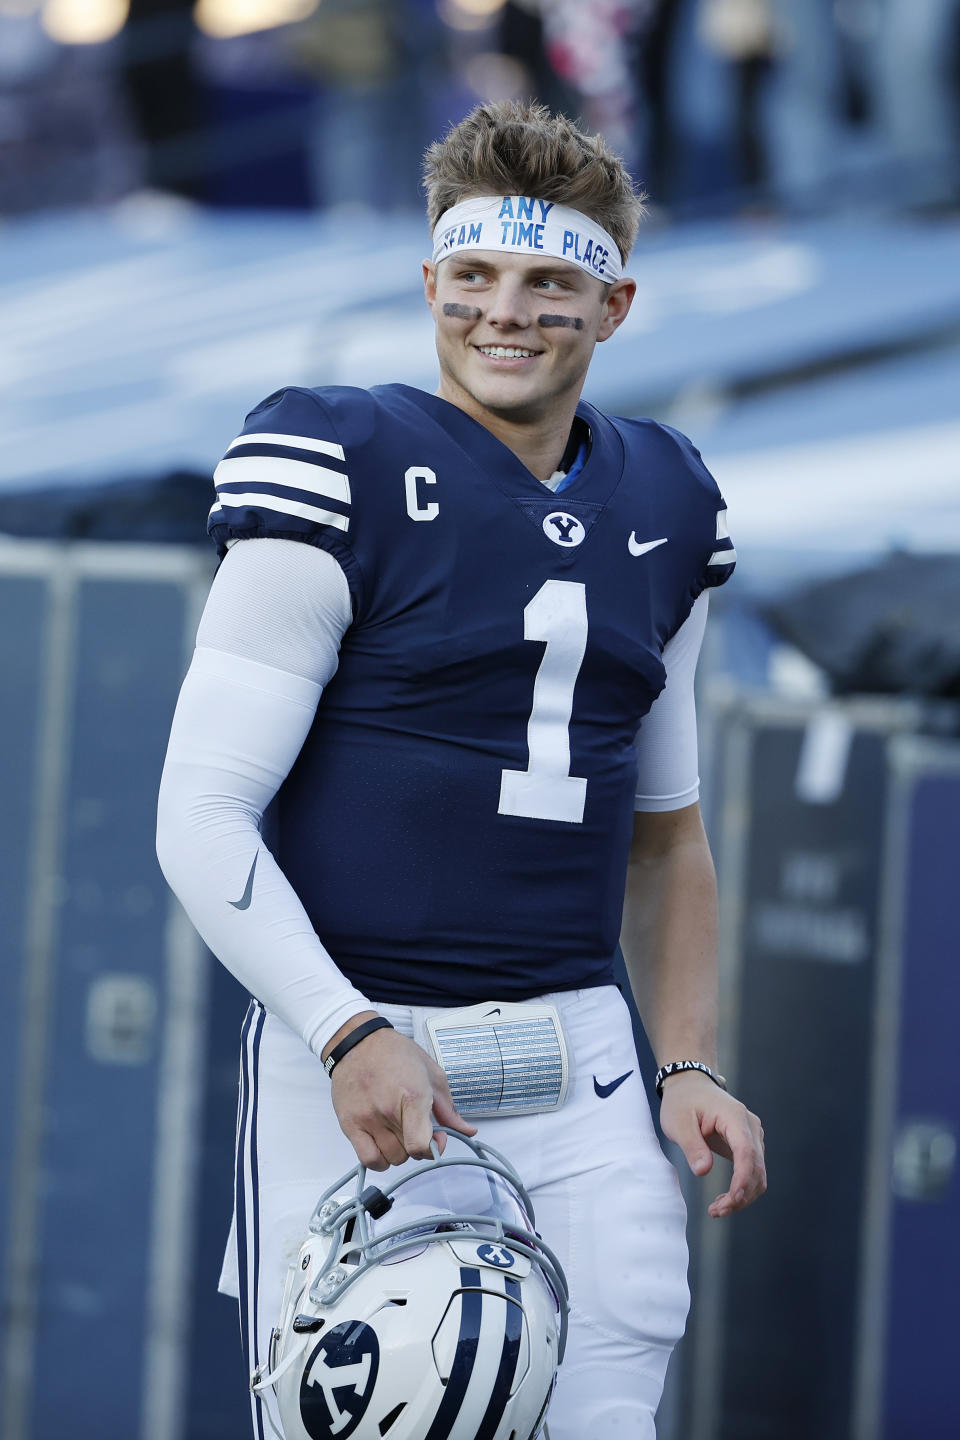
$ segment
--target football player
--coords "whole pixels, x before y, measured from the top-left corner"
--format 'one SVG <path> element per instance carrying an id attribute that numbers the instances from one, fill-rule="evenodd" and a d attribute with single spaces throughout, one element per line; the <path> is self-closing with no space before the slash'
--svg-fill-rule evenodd
<path id="1" fill-rule="evenodd" d="M 658 422 L 610 418 L 579 399 L 592 354 L 627 318 L 636 284 L 623 273 L 642 210 L 632 181 L 607 147 L 541 106 L 482 105 L 426 153 L 426 185 L 434 251 L 423 267 L 426 299 L 434 317 L 441 380 L 434 395 L 403 386 L 279 390 L 253 410 L 219 466 L 209 528 L 222 556 L 178 705 L 161 789 L 158 850 L 165 873 L 207 943 L 254 996 L 243 1028 L 235 1219 L 221 1285 L 238 1296 L 251 1372 L 264 1365 L 287 1271 L 319 1195 L 356 1160 L 377 1171 L 428 1155 L 438 1126 L 484 1137 L 517 1167 L 570 1284 L 569 1342 L 549 1423 L 552 1440 L 651 1437 L 667 1364 L 688 1310 L 684 1210 L 676 1174 L 660 1150 L 639 1074 L 628 1009 L 612 979 L 618 937 L 657 1062 L 662 1127 L 701 1176 L 717 1152 L 732 1161 L 732 1179 L 709 1212 L 723 1218 L 751 1203 L 766 1187 L 760 1121 L 726 1090 L 716 1060 L 716 900 L 713 868 L 699 813 L 693 679 L 711 587 L 727 581 L 736 562 L 721 494 L 690 440 Z M 252 1400 L 257 1440 L 281 1426 L 264 1391 Z"/>

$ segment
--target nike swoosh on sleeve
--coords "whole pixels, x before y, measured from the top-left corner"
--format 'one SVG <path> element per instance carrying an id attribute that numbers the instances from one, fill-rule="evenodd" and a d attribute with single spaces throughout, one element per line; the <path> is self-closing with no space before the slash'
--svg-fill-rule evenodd
<path id="1" fill-rule="evenodd" d="M 252 899 L 252 893 L 254 880 L 254 876 L 259 855 L 259 849 L 255 854 L 242 896 L 236 901 L 231 900 L 227 902 L 234 908 L 241 910 L 249 909 Z"/>

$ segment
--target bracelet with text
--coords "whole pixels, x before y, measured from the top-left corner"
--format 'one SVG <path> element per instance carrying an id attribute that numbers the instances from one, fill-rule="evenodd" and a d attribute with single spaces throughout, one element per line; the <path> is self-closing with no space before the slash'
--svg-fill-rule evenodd
<path id="1" fill-rule="evenodd" d="M 329 1077 L 338 1063 L 357 1045 L 374 1032 L 383 1028 L 394 1028 L 389 1020 L 382 1016 L 365 1021 L 352 1031 L 332 1049 L 323 1063 L 326 1073 Z"/>
<path id="2" fill-rule="evenodd" d="M 721 1089 L 726 1091 L 727 1085 L 725 1078 L 717 1073 L 705 1063 L 697 1060 L 684 1060 L 667 1063 L 656 1072 L 655 1084 L 657 1095 L 662 1099 L 664 1081 L 673 1075 L 687 1071 L 698 1071 L 704 1074 Z"/>

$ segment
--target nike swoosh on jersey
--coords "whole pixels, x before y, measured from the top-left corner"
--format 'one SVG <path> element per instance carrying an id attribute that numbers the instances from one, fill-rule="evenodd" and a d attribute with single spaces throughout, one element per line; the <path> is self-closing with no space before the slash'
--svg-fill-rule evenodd
<path id="1" fill-rule="evenodd" d="M 243 893 L 239 900 L 235 901 L 231 900 L 227 902 L 234 908 L 240 910 L 244 910 L 250 907 L 252 897 L 252 893 L 254 878 L 259 853 L 259 849 L 254 858 L 246 883 Z"/>
<path id="2" fill-rule="evenodd" d="M 642 542 L 637 541 L 635 531 L 628 537 L 628 548 L 632 556 L 640 556 L 667 542 L 669 537 L 664 537 L 652 541 Z"/>
<path id="3" fill-rule="evenodd" d="M 625 1073 L 608 1084 L 601 1084 L 594 1075 L 594 1086 L 595 1092 L 599 1098 L 603 1099 L 607 1098 L 633 1074 L 632 1070 Z"/>

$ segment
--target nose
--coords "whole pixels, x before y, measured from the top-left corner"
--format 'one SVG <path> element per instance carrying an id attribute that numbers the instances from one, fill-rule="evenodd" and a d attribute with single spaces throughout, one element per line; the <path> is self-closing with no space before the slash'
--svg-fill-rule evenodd
<path id="1" fill-rule="evenodd" d="M 507 275 L 499 278 L 492 294 L 489 298 L 484 317 L 488 324 L 500 329 L 526 329 L 532 322 L 529 293 L 520 278 Z"/>

